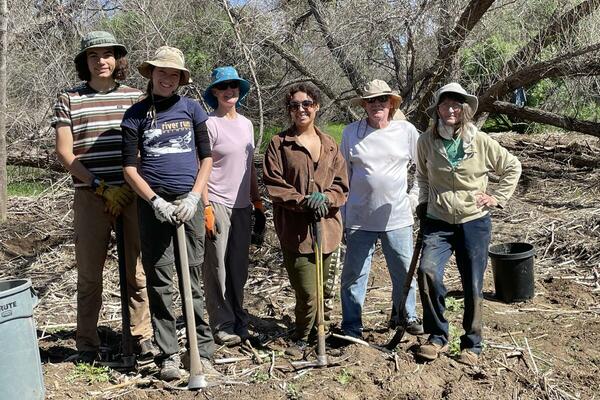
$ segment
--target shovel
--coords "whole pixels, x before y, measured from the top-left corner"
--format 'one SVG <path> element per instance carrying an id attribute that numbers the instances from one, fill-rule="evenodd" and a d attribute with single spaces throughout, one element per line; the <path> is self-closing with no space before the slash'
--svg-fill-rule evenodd
<path id="1" fill-rule="evenodd" d="M 182 298 L 183 296 L 186 325 L 187 338 L 189 346 L 190 360 L 190 375 L 188 384 L 186 389 L 191 390 L 196 390 L 208 387 L 206 379 L 201 366 L 196 333 L 196 327 L 192 297 L 191 283 L 184 224 L 179 224 L 176 229 L 177 233 L 177 243 L 181 274 L 181 281 L 183 289 Z"/>
<path id="2" fill-rule="evenodd" d="M 323 276 L 323 262 L 322 239 L 320 219 L 312 223 L 313 239 L 313 247 L 315 255 L 316 275 L 317 312 L 317 361 L 305 361 L 291 362 L 294 367 L 326 367 L 328 363 L 325 340 L 324 305 Z"/>
<path id="3" fill-rule="evenodd" d="M 400 318 L 400 322 L 393 337 L 385 347 L 390 350 L 394 350 L 402 339 L 406 331 L 407 323 L 407 319 L 400 316 L 405 316 L 405 308 L 406 302 L 410 288 L 417 266 L 422 247 L 423 237 L 422 228 L 420 227 L 418 232 L 410 266 L 409 267 L 403 287 L 402 296 L 398 305 L 398 309 L 396 315 Z"/>
<path id="4" fill-rule="evenodd" d="M 123 218 L 120 214 L 115 221 L 115 232 L 116 236 L 119 276 L 120 296 L 122 319 L 122 327 L 121 360 L 100 362 L 99 364 L 117 369 L 133 369 L 136 365 L 136 358 L 133 349 L 133 339 L 131 333 L 129 304 L 128 303 L 127 276 L 125 254 L 125 242 L 123 224 Z"/>

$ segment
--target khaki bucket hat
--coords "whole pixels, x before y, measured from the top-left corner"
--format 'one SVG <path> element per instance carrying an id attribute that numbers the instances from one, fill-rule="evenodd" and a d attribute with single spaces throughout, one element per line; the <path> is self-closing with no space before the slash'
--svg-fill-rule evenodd
<path id="1" fill-rule="evenodd" d="M 107 47 L 116 47 L 125 55 L 127 54 L 127 50 L 124 45 L 117 43 L 116 39 L 111 33 L 104 31 L 93 31 L 84 35 L 81 40 L 80 45 L 80 50 L 78 54 L 74 57 L 75 63 L 80 57 L 85 56 L 87 50 L 92 48 Z"/>
<path id="2" fill-rule="evenodd" d="M 392 90 L 388 84 L 382 80 L 376 79 L 371 81 L 364 86 L 362 90 L 362 95 L 358 97 L 352 99 L 351 102 L 354 105 L 360 105 L 365 99 L 387 95 L 393 98 L 399 102 L 403 99 L 401 97 L 397 92 Z"/>
<path id="3" fill-rule="evenodd" d="M 153 67 L 171 68 L 176 69 L 182 72 L 179 84 L 181 86 L 189 84 L 192 82 L 189 70 L 185 66 L 185 58 L 182 52 L 178 48 L 167 46 L 161 46 L 156 51 L 152 60 L 145 61 L 140 65 L 138 66 L 138 70 L 143 77 L 151 79 L 151 72 Z"/>
<path id="4" fill-rule="evenodd" d="M 478 106 L 478 97 L 467 93 L 465 89 L 457 82 L 452 82 L 445 85 L 439 89 L 435 94 L 434 102 L 427 110 L 427 114 L 432 118 L 436 118 L 436 109 L 440 98 L 442 94 L 447 93 L 455 93 L 460 95 L 464 97 L 466 102 L 472 109 L 474 114 L 477 110 Z"/>

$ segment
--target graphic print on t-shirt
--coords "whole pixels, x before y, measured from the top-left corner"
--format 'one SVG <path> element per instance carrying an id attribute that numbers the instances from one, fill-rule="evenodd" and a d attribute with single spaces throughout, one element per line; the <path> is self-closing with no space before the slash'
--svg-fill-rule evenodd
<path id="1" fill-rule="evenodd" d="M 156 128 L 145 130 L 143 134 L 143 144 L 145 152 L 148 157 L 159 157 L 165 154 L 187 153 L 192 151 L 192 135 L 193 133 L 191 121 L 175 121 L 162 123 L 160 128 Z"/>

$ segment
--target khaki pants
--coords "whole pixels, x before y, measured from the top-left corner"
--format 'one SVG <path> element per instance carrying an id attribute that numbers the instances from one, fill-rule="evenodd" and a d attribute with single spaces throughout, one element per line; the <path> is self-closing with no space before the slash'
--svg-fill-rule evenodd
<path id="1" fill-rule="evenodd" d="M 311 340 L 316 336 L 317 328 L 316 314 L 317 312 L 316 276 L 315 254 L 299 254 L 283 249 L 283 257 L 284 265 L 287 271 L 291 285 L 294 290 L 296 299 L 295 312 L 295 331 L 291 338 L 294 340 Z M 328 291 L 327 281 L 330 275 L 331 253 L 327 254 L 323 254 L 323 280 L 324 298 L 331 297 L 331 295 Z M 329 315 L 324 315 L 324 320 L 329 320 Z"/>
<path id="2" fill-rule="evenodd" d="M 100 341 L 97 331 L 97 326 L 102 300 L 102 274 L 107 253 L 111 232 L 114 228 L 115 219 L 104 211 L 105 207 L 103 199 L 88 189 L 80 188 L 75 190 L 74 205 L 74 224 L 76 261 L 78 270 L 77 293 L 77 323 L 76 346 L 79 351 L 98 351 Z M 136 201 L 133 201 L 122 213 L 125 247 L 126 275 L 131 327 L 131 335 L 138 341 L 152 338 L 152 333 L 146 288 L 146 278 L 139 258 L 140 246 Z"/>

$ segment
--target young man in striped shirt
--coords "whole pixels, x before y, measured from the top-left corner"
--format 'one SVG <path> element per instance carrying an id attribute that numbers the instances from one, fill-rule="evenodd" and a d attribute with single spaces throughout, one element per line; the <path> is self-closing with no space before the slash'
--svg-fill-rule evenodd
<path id="1" fill-rule="evenodd" d="M 124 80 L 127 67 L 126 55 L 127 51 L 109 32 L 98 31 L 89 33 L 82 38 L 80 51 L 74 59 L 77 72 L 83 83 L 59 94 L 54 109 L 52 124 L 56 131 L 56 151 L 59 160 L 72 175 L 75 188 L 74 202 L 73 206 L 76 261 L 78 270 L 77 291 L 77 322 L 76 345 L 78 352 L 78 361 L 90 363 L 97 359 L 100 343 L 97 328 L 102 299 L 102 273 L 108 249 L 111 232 L 115 227 L 116 217 L 122 217 L 128 300 L 131 326 L 131 335 L 138 345 L 138 352 L 143 356 L 155 355 L 157 351 L 153 345 L 145 275 L 139 258 L 140 246 L 135 195 L 125 183 L 123 177 L 121 147 L 122 136 L 120 126 L 124 112 L 141 97 L 141 91 L 120 84 L 117 79 Z"/>

